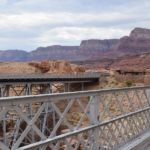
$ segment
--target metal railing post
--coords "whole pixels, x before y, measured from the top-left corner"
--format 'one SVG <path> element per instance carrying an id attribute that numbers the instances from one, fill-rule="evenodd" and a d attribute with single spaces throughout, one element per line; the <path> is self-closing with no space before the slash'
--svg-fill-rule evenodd
<path id="1" fill-rule="evenodd" d="M 150 105 L 150 89 L 146 89 L 146 94 L 149 107 Z M 150 122 L 150 111 L 149 110 L 148 116 L 149 118 L 148 118 Z"/>
<path id="2" fill-rule="evenodd" d="M 150 89 L 146 89 L 146 94 L 149 106 L 150 106 Z"/>
<path id="3" fill-rule="evenodd" d="M 98 96 L 91 96 L 90 98 L 91 102 L 90 107 L 90 123 L 93 125 L 95 125 L 99 123 L 99 101 Z M 91 142 L 94 143 L 93 146 L 93 150 L 99 150 L 99 143 L 98 145 L 99 137 L 99 133 L 98 129 L 94 129 L 93 132 L 93 134 L 91 136 Z"/>

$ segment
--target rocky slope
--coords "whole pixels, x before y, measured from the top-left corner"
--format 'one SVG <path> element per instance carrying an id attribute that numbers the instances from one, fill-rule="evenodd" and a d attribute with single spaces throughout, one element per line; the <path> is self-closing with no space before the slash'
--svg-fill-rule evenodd
<path id="1" fill-rule="evenodd" d="M 0 74 L 27 74 L 44 73 L 55 73 L 59 74 L 66 73 L 76 73 L 85 72 L 84 68 L 78 65 L 70 64 L 69 62 L 63 61 L 43 61 L 39 62 L 35 61 L 37 62 L 1 62 L 0 65 Z"/>
<path id="2" fill-rule="evenodd" d="M 33 51 L 29 52 L 29 53 L 24 51 L 14 50 L 0 51 L 0 61 L 23 61 L 42 60 L 46 60 L 44 59 L 51 60 L 70 60 L 68 61 L 90 60 L 101 59 L 99 60 L 105 59 L 109 59 L 116 58 L 128 55 L 132 55 L 141 54 L 146 52 L 150 52 L 150 29 L 138 28 L 134 28 L 136 29 L 132 30 L 129 36 L 125 36 L 120 39 L 116 39 L 96 40 L 97 39 L 89 40 L 85 40 L 81 42 L 80 46 L 63 46 L 57 45 L 45 47 L 40 47 Z"/>
<path id="3" fill-rule="evenodd" d="M 149 53 L 145 53 L 141 55 L 141 54 L 136 55 L 132 56 L 126 56 L 115 61 L 108 67 L 111 69 L 116 70 L 120 69 L 118 70 L 134 71 L 141 72 L 139 71 L 144 72 L 150 72 L 150 51 Z"/>
<path id="4" fill-rule="evenodd" d="M 111 59 L 95 60 L 87 62 L 82 62 L 84 61 L 77 63 L 84 66 L 88 69 L 96 69 L 115 70 L 129 71 L 133 72 L 131 71 L 140 72 L 150 72 L 150 52 L 147 52 L 147 53 L 132 55 L 133 56 L 129 55 L 125 56 L 117 58 L 118 59 Z"/>

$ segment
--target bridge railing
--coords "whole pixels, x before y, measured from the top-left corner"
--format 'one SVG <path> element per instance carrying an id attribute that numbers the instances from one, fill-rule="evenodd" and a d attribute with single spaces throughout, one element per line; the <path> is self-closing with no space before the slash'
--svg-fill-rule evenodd
<path id="1" fill-rule="evenodd" d="M 22 97 L 0 98 L 0 121 L 1 125 L 0 132 L 0 149 L 10 149 L 14 150 L 19 149 L 43 149 L 47 150 L 52 149 L 95 149 L 115 149 L 120 147 L 141 134 L 149 130 L 150 124 L 150 87 L 137 87 L 118 89 L 113 89 L 101 90 L 78 92 L 31 96 Z"/>

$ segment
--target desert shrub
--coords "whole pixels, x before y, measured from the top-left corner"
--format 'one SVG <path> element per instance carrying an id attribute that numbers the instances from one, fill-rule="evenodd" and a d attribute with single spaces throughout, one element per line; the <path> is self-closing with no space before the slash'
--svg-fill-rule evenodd
<path id="1" fill-rule="evenodd" d="M 133 85 L 132 81 L 129 80 L 125 82 L 126 86 L 130 87 L 131 86 Z"/>

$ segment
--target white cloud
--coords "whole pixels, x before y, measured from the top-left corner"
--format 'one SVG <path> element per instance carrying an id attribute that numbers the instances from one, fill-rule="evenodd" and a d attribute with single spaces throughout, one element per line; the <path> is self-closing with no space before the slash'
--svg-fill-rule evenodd
<path id="1" fill-rule="evenodd" d="M 150 0 L 139 0 L 135 1 L 127 0 L 128 1 L 108 0 L 103 1 L 97 0 L 0 0 L 0 48 L 7 49 L 19 48 L 30 49 L 36 48 L 38 46 L 50 45 L 52 44 L 79 45 L 80 41 L 85 39 L 96 38 L 100 39 L 109 38 L 120 38 L 121 36 L 128 35 L 131 30 L 135 27 L 145 27 L 150 28 L 150 15 L 149 11 L 150 5 Z"/>
<path id="2" fill-rule="evenodd" d="M 108 39 L 113 37 L 114 38 L 120 38 L 121 36 L 128 35 L 130 31 L 128 29 L 124 29 L 106 28 L 91 28 L 71 27 L 63 27 L 61 28 L 55 28 L 48 31 L 44 33 L 39 37 L 37 39 L 39 45 L 43 45 L 46 46 L 52 44 L 68 44 L 72 45 L 76 44 L 77 45 L 79 44 L 81 40 L 86 39 Z"/>
<path id="3" fill-rule="evenodd" d="M 1 4 L 6 4 L 7 0 L 0 0 L 0 4 L 3 5 Z"/>
<path id="4" fill-rule="evenodd" d="M 40 46 L 59 45 L 79 45 L 81 41 L 81 40 L 88 39 L 108 39 L 113 37 L 114 38 L 118 38 L 125 35 L 128 35 L 130 31 L 128 29 L 104 28 L 100 28 L 80 27 L 63 27 L 61 28 L 54 28 L 50 30 L 43 32 L 39 36 L 35 37 L 23 38 L 13 38 L 9 37 L 5 38 L 0 38 L 1 48 L 2 49 L 22 49 L 31 50 L 36 48 Z M 5 48 L 6 46 L 7 44 L 7 48 Z"/>
<path id="5" fill-rule="evenodd" d="M 7 0 L 0 0 L 0 8 L 6 5 L 7 4 Z"/>
<path id="6" fill-rule="evenodd" d="M 25 28 L 38 27 L 47 25 L 52 26 L 63 26 L 67 25 L 74 26 L 85 25 L 85 26 L 94 24 L 92 25 L 94 26 L 98 24 L 104 24 L 106 25 L 110 23 L 122 20 L 123 17 L 124 19 L 124 20 L 133 18 L 133 15 L 132 17 L 127 14 L 121 15 L 123 14 L 117 13 L 111 13 L 111 15 L 108 13 L 100 13 L 102 14 L 91 13 L 87 14 L 83 13 L 78 14 L 68 13 L 42 13 L 38 12 L 40 13 L 30 13 L 12 14 L 0 14 L 0 29 L 7 28 L 5 29 L 12 28 Z"/>

